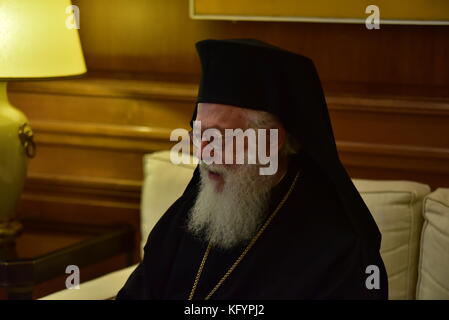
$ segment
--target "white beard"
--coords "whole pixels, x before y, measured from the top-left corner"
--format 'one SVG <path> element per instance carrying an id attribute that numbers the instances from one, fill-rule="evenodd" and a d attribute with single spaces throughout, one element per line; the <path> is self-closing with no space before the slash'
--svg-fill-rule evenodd
<path id="1" fill-rule="evenodd" d="M 270 192 L 274 184 L 274 176 L 266 175 L 259 175 L 259 165 L 241 165 L 235 170 L 230 170 L 220 165 L 206 165 L 201 162 L 200 167 L 201 180 L 200 190 L 195 203 L 189 214 L 188 229 L 192 234 L 210 243 L 214 246 L 226 250 L 251 239 L 258 230 L 267 216 L 270 196 Z M 207 168 L 224 175 L 224 184 L 222 189 L 219 193 L 215 187 L 216 182 L 209 179 Z"/>

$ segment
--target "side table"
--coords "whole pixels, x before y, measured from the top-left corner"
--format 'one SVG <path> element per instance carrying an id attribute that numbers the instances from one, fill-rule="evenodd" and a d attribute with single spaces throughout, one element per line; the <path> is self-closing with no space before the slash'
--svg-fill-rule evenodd
<path id="1" fill-rule="evenodd" d="M 0 286 L 6 289 L 8 299 L 32 299 L 33 290 L 36 285 L 63 275 L 70 276 L 70 274 L 66 274 L 66 269 L 70 264 L 80 268 L 103 261 L 116 255 L 125 254 L 127 266 L 133 265 L 134 239 L 135 233 L 131 225 L 98 226 L 36 221 L 21 221 L 23 225 L 23 231 L 12 241 L 0 241 Z"/>

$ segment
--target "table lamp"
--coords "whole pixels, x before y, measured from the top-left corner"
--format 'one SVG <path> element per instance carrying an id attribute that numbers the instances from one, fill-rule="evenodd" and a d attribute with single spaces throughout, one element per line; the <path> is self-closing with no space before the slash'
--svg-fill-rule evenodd
<path id="1" fill-rule="evenodd" d="M 9 103 L 7 96 L 7 82 L 11 81 L 75 77 L 87 72 L 77 29 L 79 20 L 76 16 L 80 10 L 73 11 L 70 0 L 0 0 L 0 240 L 14 237 L 21 230 L 21 224 L 15 217 L 15 208 L 23 187 L 26 176 L 27 166 L 27 158 L 33 156 L 35 152 L 32 130 L 25 115 Z"/>

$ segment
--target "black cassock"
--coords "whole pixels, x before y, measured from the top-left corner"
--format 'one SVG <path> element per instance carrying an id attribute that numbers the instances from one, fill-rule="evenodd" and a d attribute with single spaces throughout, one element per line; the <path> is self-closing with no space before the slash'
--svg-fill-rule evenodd
<path id="1" fill-rule="evenodd" d="M 197 102 L 221 103 L 270 112 L 279 117 L 286 129 L 300 141 L 302 148 L 300 154 L 291 157 L 288 172 L 281 182 L 272 192 L 269 216 L 286 194 L 299 171 L 299 177 L 289 197 L 252 248 L 210 299 L 388 299 L 387 275 L 379 252 L 381 237 L 375 222 L 339 160 L 326 105 L 317 73 L 310 59 L 256 40 L 235 39 L 231 40 L 206 40 L 196 43 L 202 66 L 202 75 Z M 193 205 L 198 193 L 199 172 L 197 168 L 183 194 L 166 212 L 151 232 L 145 246 L 143 259 L 117 295 L 117 299 L 187 299 L 207 246 L 203 241 L 192 237 L 186 228 L 188 212 Z M 204 299 L 245 249 L 246 243 L 227 251 L 212 249 L 207 259 L 193 299 Z"/>

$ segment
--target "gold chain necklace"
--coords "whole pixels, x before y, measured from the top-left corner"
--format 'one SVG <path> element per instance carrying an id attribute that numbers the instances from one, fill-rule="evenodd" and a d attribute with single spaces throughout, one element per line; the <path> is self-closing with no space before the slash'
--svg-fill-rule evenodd
<path id="1" fill-rule="evenodd" d="M 301 172 L 299 169 L 288 191 L 284 197 L 273 212 L 252 239 L 234 263 L 205 298 L 206 301 L 213 295 L 234 270 L 245 256 L 248 252 L 254 245 L 257 240 L 261 235 L 288 198 L 292 191 Z M 209 255 L 212 246 L 210 242 L 209 242 L 196 275 L 190 294 L 188 300 L 192 300 L 194 295 L 206 261 Z"/>

